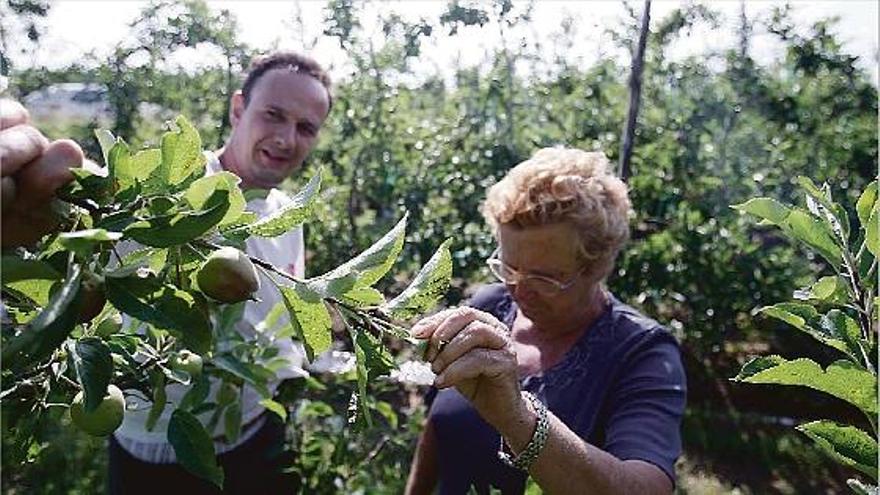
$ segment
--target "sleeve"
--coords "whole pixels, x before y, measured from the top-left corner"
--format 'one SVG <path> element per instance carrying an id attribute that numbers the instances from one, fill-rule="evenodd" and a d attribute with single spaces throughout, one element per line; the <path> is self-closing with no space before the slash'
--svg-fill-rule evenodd
<path id="1" fill-rule="evenodd" d="M 605 450 L 622 460 L 642 460 L 656 465 L 675 483 L 674 465 L 681 452 L 680 422 L 683 415 L 686 401 L 686 379 L 678 346 L 674 338 L 661 327 L 646 333 L 634 351 L 629 353 L 621 368 L 623 370 L 609 396 L 606 406 Z"/>

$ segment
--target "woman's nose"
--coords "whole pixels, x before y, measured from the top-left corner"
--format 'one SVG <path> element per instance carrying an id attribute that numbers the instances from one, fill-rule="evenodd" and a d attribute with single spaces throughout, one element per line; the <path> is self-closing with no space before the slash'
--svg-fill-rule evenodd
<path id="1" fill-rule="evenodd" d="M 534 299 L 536 295 L 535 291 L 529 288 L 528 284 L 518 283 L 513 284 L 508 284 L 508 287 L 516 299 L 519 299 L 528 301 Z"/>

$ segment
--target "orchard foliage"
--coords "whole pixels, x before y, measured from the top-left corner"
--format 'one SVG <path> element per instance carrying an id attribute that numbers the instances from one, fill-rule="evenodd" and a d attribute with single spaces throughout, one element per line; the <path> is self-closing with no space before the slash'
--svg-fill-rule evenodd
<path id="1" fill-rule="evenodd" d="M 867 432 L 857 426 L 822 419 L 802 424 L 796 427 L 815 442 L 818 447 L 835 460 L 869 478 L 874 485 L 866 484 L 856 478 L 848 479 L 849 486 L 860 495 L 877 492 L 878 470 L 877 420 L 878 416 L 877 343 L 880 312 L 878 294 L 877 257 L 880 252 L 880 206 L 876 181 L 870 183 L 856 203 L 858 229 L 852 229 L 847 209 L 832 200 L 830 186 L 817 187 L 810 179 L 801 177 L 799 182 L 806 194 L 807 209 L 787 205 L 770 198 L 755 198 L 734 208 L 758 217 L 762 224 L 779 228 L 787 238 L 805 245 L 823 257 L 831 272 L 795 293 L 795 301 L 762 307 L 759 313 L 782 321 L 834 350 L 839 358 L 824 368 L 808 357 L 789 360 L 777 355 L 757 357 L 745 364 L 735 380 L 740 382 L 808 387 L 831 395 L 856 407 L 862 412 L 871 430 Z"/>
<path id="2" fill-rule="evenodd" d="M 236 440 L 241 430 L 242 415 L 238 389 L 245 383 L 262 395 L 261 404 L 286 420 L 286 409 L 275 401 L 269 387 L 280 370 L 293 364 L 277 357 L 276 340 L 293 337 L 302 342 L 310 361 L 332 347 L 334 314 L 348 331 L 356 358 L 357 393 L 353 397 L 353 419 L 370 421 L 367 380 L 389 373 L 395 364 L 382 339 L 388 335 L 405 339 L 409 332 L 394 322 L 409 319 L 430 309 L 445 291 L 452 273 L 448 241 L 443 244 L 409 287 L 389 301 L 373 286 L 389 272 L 404 245 L 406 217 L 371 247 L 326 274 L 306 280 L 297 279 L 266 262 L 241 253 L 244 240 L 252 236 L 276 237 L 309 221 L 320 191 L 321 171 L 277 213 L 261 218 L 249 211 L 237 177 L 224 171 L 208 176 L 198 131 L 182 116 L 162 138 L 159 148 L 133 152 L 125 142 L 104 131 L 98 134 L 107 166 L 102 170 L 75 170 L 75 182 L 58 195 L 69 207 L 62 231 L 43 240 L 36 248 L 3 256 L 4 323 L 2 337 L 4 431 L 15 432 L 26 447 L 28 428 L 48 407 L 70 404 L 73 423 L 90 434 L 107 435 L 120 426 L 123 416 L 121 389 L 152 400 L 146 428 L 152 430 L 166 407 L 172 410 L 166 436 L 184 468 L 222 487 L 223 471 L 216 465 L 211 435 L 196 416 L 210 417 L 209 429 L 222 417 L 227 439 Z M 233 329 L 245 299 L 259 287 L 257 267 L 278 289 L 290 322 L 276 333 L 244 337 Z M 172 381 L 189 387 L 181 403 L 170 403 L 164 386 Z M 208 401 L 208 376 L 223 382 L 215 403 Z M 125 328 L 111 325 L 121 312 L 133 319 Z M 222 287 L 222 281 L 232 281 L 234 286 Z"/>

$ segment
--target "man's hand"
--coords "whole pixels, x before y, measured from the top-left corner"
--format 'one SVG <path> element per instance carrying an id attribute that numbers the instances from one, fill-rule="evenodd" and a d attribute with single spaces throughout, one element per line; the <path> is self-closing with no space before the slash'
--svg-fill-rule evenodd
<path id="1" fill-rule="evenodd" d="M 74 179 L 70 168 L 83 166 L 83 152 L 77 144 L 70 140 L 59 140 L 51 142 L 30 124 L 27 110 L 14 100 L 2 99 L 0 105 L 0 187 L 2 236 L 0 242 L 3 248 L 34 244 L 44 235 L 57 227 L 59 219 L 51 206 L 56 190 Z"/>

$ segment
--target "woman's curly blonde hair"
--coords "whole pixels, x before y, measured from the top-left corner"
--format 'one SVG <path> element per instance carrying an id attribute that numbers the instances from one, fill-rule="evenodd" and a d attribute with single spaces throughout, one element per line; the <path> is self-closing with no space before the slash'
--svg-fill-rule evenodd
<path id="1" fill-rule="evenodd" d="M 500 225 L 511 224 L 521 228 L 564 222 L 569 222 L 579 234 L 579 251 L 585 261 L 595 266 L 595 273 L 603 279 L 610 274 L 616 257 L 629 238 L 629 220 L 631 208 L 626 184 L 610 172 L 608 158 L 601 152 L 590 152 L 567 148 L 545 148 L 539 150 L 529 159 L 513 167 L 502 180 L 491 187 L 482 206 L 482 213 L 497 237 Z"/>

